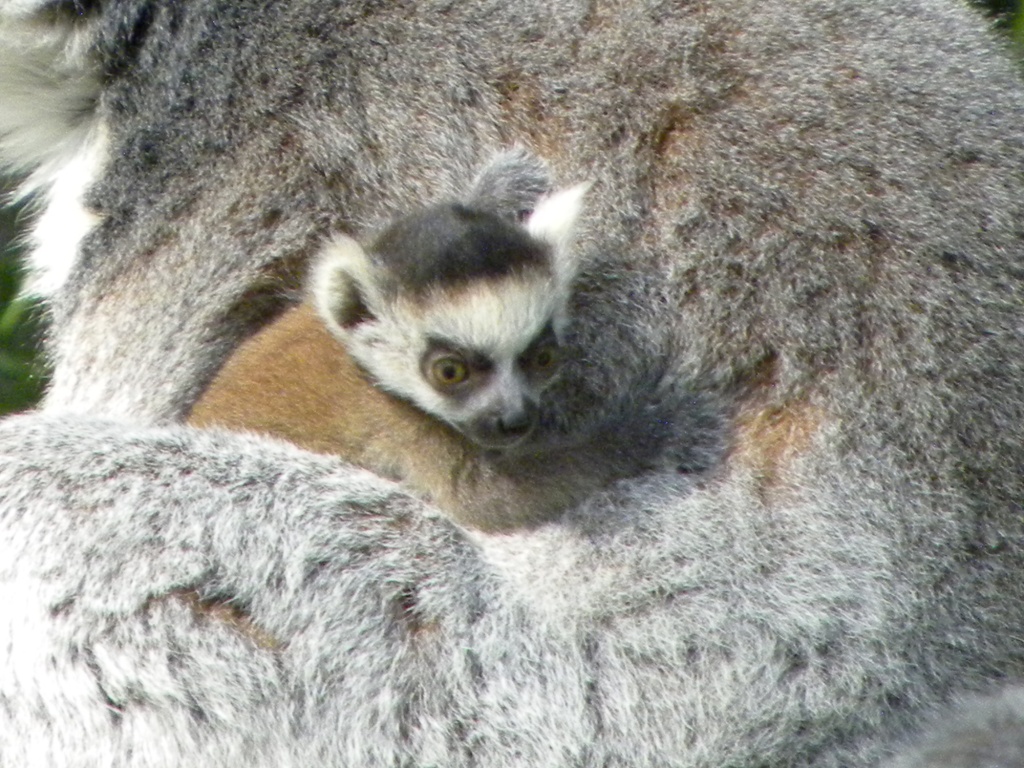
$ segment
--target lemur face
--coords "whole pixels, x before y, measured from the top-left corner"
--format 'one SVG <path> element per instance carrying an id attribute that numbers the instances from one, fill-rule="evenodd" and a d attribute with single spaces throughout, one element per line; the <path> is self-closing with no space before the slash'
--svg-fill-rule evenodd
<path id="1" fill-rule="evenodd" d="M 418 360 L 419 381 L 413 401 L 450 424 L 482 447 L 496 449 L 512 447 L 526 437 L 536 424 L 540 394 L 554 380 L 561 363 L 561 333 L 564 326 L 565 297 L 548 273 L 537 273 L 475 283 L 426 305 L 415 319 L 420 330 L 411 348 Z"/>
<path id="2" fill-rule="evenodd" d="M 457 206 L 438 206 L 395 223 L 368 252 L 346 237 L 327 248 L 313 279 L 321 315 L 375 384 L 442 420 L 485 449 L 506 450 L 522 442 L 536 426 L 540 394 L 558 373 L 570 285 L 577 266 L 567 257 L 567 232 L 578 213 L 582 186 L 544 200 L 523 227 L 494 215 Z M 540 215 L 547 227 L 532 231 L 529 223 Z M 561 219 L 544 205 L 552 200 L 565 215 Z"/>
<path id="3" fill-rule="evenodd" d="M 557 374 L 560 358 L 558 340 L 550 324 L 524 349 L 513 356 L 501 356 L 491 350 L 466 347 L 439 337 L 430 338 L 420 362 L 423 379 L 441 398 L 438 415 L 482 447 L 493 449 L 508 448 L 520 442 L 531 433 L 536 423 L 540 393 Z"/>

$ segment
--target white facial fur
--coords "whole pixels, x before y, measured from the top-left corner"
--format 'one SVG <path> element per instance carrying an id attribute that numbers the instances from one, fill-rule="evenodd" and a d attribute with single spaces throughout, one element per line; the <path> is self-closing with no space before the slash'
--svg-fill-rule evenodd
<path id="1" fill-rule="evenodd" d="M 435 300 L 423 305 L 400 301 L 382 314 L 379 324 L 368 323 L 352 332 L 348 344 L 351 354 L 385 388 L 415 403 L 424 410 L 459 428 L 496 398 L 512 403 L 518 398 L 535 402 L 542 388 L 532 385 L 518 371 L 517 360 L 550 322 L 558 334 L 564 327 L 566 297 L 552 277 L 539 274 L 526 279 L 514 278 L 479 283 L 456 294 L 438 294 Z M 423 378 L 419 363 L 431 338 L 444 340 L 461 349 L 484 351 L 494 366 L 491 385 L 496 391 L 481 394 L 466 402 L 459 402 L 440 393 Z"/>
<path id="2" fill-rule="evenodd" d="M 322 317 L 355 359 L 380 386 L 418 406 L 474 438 L 476 422 L 485 415 L 527 407 L 532 409 L 547 382 L 529 378 L 521 371 L 520 357 L 549 325 L 559 341 L 565 326 L 568 294 L 579 263 L 569 244 L 588 184 L 557 192 L 541 202 L 524 226 L 530 235 L 549 246 L 550 269 L 529 269 L 504 276 L 465 283 L 450 289 L 442 285 L 425 297 L 399 296 L 385 299 L 380 290 L 379 268 L 352 238 L 338 237 L 325 249 L 314 271 L 312 289 Z M 440 339 L 456 348 L 484 353 L 493 365 L 485 386 L 464 398 L 454 398 L 439 391 L 424 378 L 420 363 L 432 340 Z M 354 303 L 362 304 L 354 313 Z"/>

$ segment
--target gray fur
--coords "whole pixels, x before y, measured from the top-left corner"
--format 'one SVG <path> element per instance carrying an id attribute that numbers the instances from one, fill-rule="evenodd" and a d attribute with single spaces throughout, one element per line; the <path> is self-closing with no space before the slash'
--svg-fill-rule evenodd
<path id="1" fill-rule="evenodd" d="M 908 749 L 895 760 L 887 764 L 887 768 L 1020 768 L 1024 763 L 1024 688 L 1012 687 L 990 696 L 974 698 L 936 717 L 926 734 L 917 745 Z"/>
<path id="2" fill-rule="evenodd" d="M 520 218 L 533 209 L 538 199 L 551 191 L 550 171 L 542 160 L 524 147 L 518 146 L 499 153 L 478 174 L 464 199 L 467 205 L 491 210 L 508 218 Z"/>
<path id="3" fill-rule="evenodd" d="M 102 90 L 93 120 L 109 135 L 104 165 L 87 201 L 100 216 L 51 302 L 54 379 L 43 413 L 0 423 L 0 765 L 305 765 L 584 766 L 872 766 L 941 701 L 1022 672 L 1024 609 L 1022 257 L 1024 253 L 1024 85 L 979 18 L 954 0 L 778 0 L 431 2 L 150 3 L 110 0 L 87 17 Z M 338 228 L 360 238 L 415 204 L 457 195 L 488 156 L 519 142 L 546 158 L 557 184 L 594 179 L 577 244 L 586 261 L 572 312 L 578 360 L 558 387 L 549 421 L 569 433 L 653 413 L 676 440 L 666 455 L 688 471 L 656 470 L 616 485 L 546 527 L 504 536 L 469 535 L 369 474 L 257 438 L 200 434 L 175 425 L 231 347 L 290 299 L 322 237 Z M 0 5 L 3 29 L 32 12 L 29 0 Z M 0 83 L 20 77 L 1 59 Z M 39 23 L 66 23 L 52 8 Z"/>

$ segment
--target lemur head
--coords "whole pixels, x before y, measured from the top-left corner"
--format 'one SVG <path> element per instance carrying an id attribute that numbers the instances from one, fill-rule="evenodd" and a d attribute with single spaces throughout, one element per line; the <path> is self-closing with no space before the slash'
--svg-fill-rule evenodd
<path id="1" fill-rule="evenodd" d="M 570 289 L 578 265 L 569 242 L 587 184 L 548 196 L 520 223 L 490 210 L 453 203 L 437 205 L 396 221 L 366 250 L 346 235 L 337 238 L 323 251 L 313 275 L 313 290 L 319 310 L 328 326 L 377 385 L 441 419 L 486 449 L 508 449 L 525 439 L 537 422 L 539 396 L 558 371 Z"/>

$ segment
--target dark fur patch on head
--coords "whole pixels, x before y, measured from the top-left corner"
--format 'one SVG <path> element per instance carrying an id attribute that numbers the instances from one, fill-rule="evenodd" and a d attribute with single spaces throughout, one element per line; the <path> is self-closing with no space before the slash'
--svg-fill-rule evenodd
<path id="1" fill-rule="evenodd" d="M 54 18 L 75 17 L 85 17 L 97 14 L 102 10 L 100 0 L 52 0 L 40 6 L 40 13 L 49 14 Z"/>
<path id="2" fill-rule="evenodd" d="M 549 269 L 549 254 L 546 246 L 532 238 L 524 229 L 493 213 L 470 208 L 457 204 L 443 204 L 434 206 L 400 219 L 383 232 L 371 249 L 374 259 L 391 276 L 385 289 L 402 290 L 418 296 L 438 286 L 456 287 L 467 282 L 490 278 L 497 278 L 529 269 Z"/>

